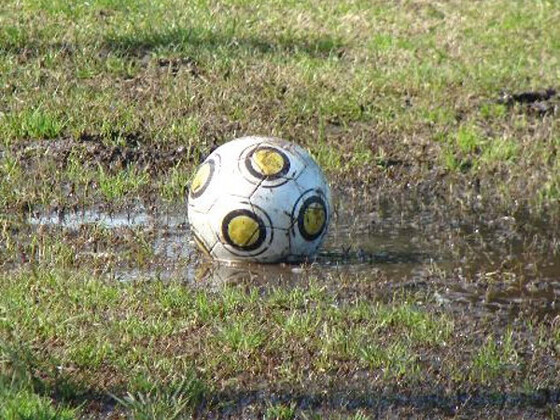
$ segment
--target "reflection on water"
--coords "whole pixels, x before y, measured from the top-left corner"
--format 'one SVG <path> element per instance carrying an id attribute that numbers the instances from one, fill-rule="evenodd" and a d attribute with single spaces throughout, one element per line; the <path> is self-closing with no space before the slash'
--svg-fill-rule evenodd
<path id="1" fill-rule="evenodd" d="M 155 257 L 154 263 L 146 267 L 116 267 L 111 273 L 111 277 L 124 281 L 154 278 L 165 280 L 180 279 L 193 286 L 219 289 L 225 284 L 243 284 L 280 287 L 305 283 L 311 278 L 319 280 L 339 276 L 350 276 L 365 281 L 376 282 L 382 275 L 384 288 L 388 282 L 395 285 L 420 282 L 428 286 L 442 305 L 462 303 L 491 310 L 516 309 L 526 306 L 542 308 L 542 313 L 560 313 L 558 302 L 560 291 L 560 251 L 553 243 L 559 244 L 558 238 L 546 238 L 546 226 L 533 226 L 510 217 L 502 217 L 485 222 L 462 222 L 425 208 L 398 209 L 393 205 L 359 203 L 343 200 L 335 203 L 336 212 L 324 247 L 314 259 L 303 265 L 230 265 L 201 260 L 193 244 L 183 206 L 156 212 L 138 206 L 126 212 L 111 213 L 90 209 L 81 212 L 38 214 L 29 219 L 29 224 L 70 232 L 88 225 L 97 225 L 111 231 L 120 232 L 124 229 L 150 231 L 149 244 Z"/>
<path id="2" fill-rule="evenodd" d="M 499 286 L 482 287 L 459 285 L 450 286 L 445 293 L 436 293 L 436 299 L 443 304 L 461 303 L 476 307 L 483 307 L 490 310 L 507 312 L 514 316 L 524 311 L 529 314 L 552 315 L 560 314 L 560 282 L 557 276 L 557 280 L 549 279 L 543 279 L 539 281 L 532 281 L 526 284 Z"/>
<path id="3" fill-rule="evenodd" d="M 56 212 L 34 215 L 29 219 L 29 223 L 33 225 L 54 226 L 59 226 L 70 229 L 76 229 L 81 226 L 94 224 L 109 228 L 130 227 L 146 225 L 148 221 L 148 216 L 146 212 L 142 211 L 138 211 L 126 213 L 105 213 L 101 211 L 91 210 L 86 210 L 75 212 Z"/>
<path id="4" fill-rule="evenodd" d="M 110 212 L 99 209 L 86 209 L 74 211 L 59 211 L 44 213 L 32 214 L 28 221 L 32 225 L 41 226 L 62 227 L 70 230 L 89 225 L 96 225 L 111 229 L 126 227 L 131 228 L 141 226 L 146 226 L 155 224 L 164 226 L 171 229 L 186 223 L 186 214 L 181 214 L 180 210 L 175 208 L 173 212 L 169 212 L 158 214 L 151 214 L 142 206 L 138 205 L 130 208 L 126 211 Z"/>

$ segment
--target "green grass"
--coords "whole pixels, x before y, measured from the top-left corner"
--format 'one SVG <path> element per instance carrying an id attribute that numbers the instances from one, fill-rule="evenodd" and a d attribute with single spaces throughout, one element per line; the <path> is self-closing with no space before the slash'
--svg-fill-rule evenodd
<path id="1" fill-rule="evenodd" d="M 538 106 L 508 101 L 515 93 L 559 87 L 560 7 L 556 1 L 522 2 L 495 0 L 486 2 L 280 1 L 93 0 L 88 2 L 53 0 L 4 0 L 0 14 L 0 418 L 98 418 L 105 409 L 117 418 L 187 418 L 201 413 L 253 410 L 262 418 L 374 418 L 386 407 L 403 416 L 441 416 L 444 411 L 431 411 L 431 394 L 442 398 L 434 405 L 464 407 L 454 394 L 469 393 L 470 408 L 488 392 L 500 393 L 505 401 L 516 401 L 518 394 L 558 389 L 558 326 L 550 319 L 497 318 L 489 311 L 482 319 L 436 302 L 436 291 L 460 280 L 483 289 L 489 285 L 487 266 L 468 272 L 469 262 L 481 255 L 499 265 L 497 284 L 502 284 L 512 262 L 493 255 L 494 243 L 477 244 L 478 227 L 466 240 L 457 226 L 489 223 L 496 230 L 512 219 L 523 233 L 527 220 L 545 224 L 549 250 L 557 243 L 560 185 L 558 95 Z M 101 209 L 109 214 L 136 206 L 165 211 L 168 205 L 183 208 L 191 176 L 202 159 L 223 142 L 249 133 L 283 137 L 304 146 L 323 167 L 336 190 L 350 190 L 373 201 L 385 198 L 404 207 L 421 213 L 426 205 L 455 227 L 445 239 L 422 219 L 419 227 L 430 244 L 453 244 L 452 254 L 466 265 L 458 271 L 435 270 L 425 285 L 404 292 L 382 279 L 346 274 L 284 287 L 228 286 L 214 292 L 202 285 L 146 280 L 144 273 L 172 272 L 165 255 L 153 245 L 169 239 L 152 227 L 113 229 L 94 224 L 63 229 L 34 226 L 27 221 L 31 212 L 52 210 L 61 217 L 71 210 Z M 540 246 L 537 236 L 515 242 L 503 227 L 504 247 L 523 248 L 528 256 Z M 130 268 L 140 273 L 137 283 L 117 282 L 118 274 Z M 185 256 L 173 262 L 191 271 L 197 270 L 197 257 Z M 475 407 L 473 417 L 507 416 Z M 542 286 L 539 272 L 522 278 Z M 372 220 L 384 210 L 368 204 Z M 528 396 L 520 405 L 532 405 Z"/>
<path id="2" fill-rule="evenodd" d="M 20 347 L 14 348 L 2 338 L 0 344 L 1 365 L 0 376 L 0 414 L 3 419 L 9 420 L 32 419 L 44 420 L 51 419 L 74 419 L 79 413 L 79 409 L 70 407 L 66 403 L 58 404 L 52 401 L 48 396 L 42 395 L 43 388 L 30 371 L 33 361 L 28 349 Z"/>
<path id="3" fill-rule="evenodd" d="M 148 175 L 145 173 L 138 173 L 132 170 L 123 171 L 119 172 L 115 175 L 111 175 L 106 172 L 101 165 L 99 168 L 99 173 L 96 177 L 99 181 L 99 188 L 102 195 L 105 199 L 111 202 L 114 202 L 127 194 L 133 195 L 148 183 Z"/>
<path id="4" fill-rule="evenodd" d="M 9 118 L 7 124 L 7 138 L 11 137 L 28 139 L 51 139 L 61 135 L 65 127 L 65 123 L 61 118 L 43 111 L 40 106 L 34 109 L 27 109 L 17 115 Z"/>
<path id="5" fill-rule="evenodd" d="M 296 418 L 296 413 L 295 406 L 291 406 L 283 404 L 275 404 L 277 405 L 272 405 L 267 409 L 264 417 L 265 419 L 284 420 L 291 420 Z"/>
<path id="6" fill-rule="evenodd" d="M 474 374 L 479 376 L 482 381 L 486 381 L 498 375 L 507 375 L 508 368 L 518 367 L 517 355 L 511 331 L 505 334 L 498 342 L 491 337 L 481 346 L 473 360 Z"/>
<path id="7" fill-rule="evenodd" d="M 398 164 L 393 167 L 406 186 L 408 165 L 424 161 L 458 177 L 483 176 L 505 166 L 507 171 L 500 181 L 509 194 L 529 201 L 554 199 L 554 194 L 538 192 L 552 171 L 541 164 L 551 151 L 554 132 L 558 130 L 556 118 L 523 117 L 524 106 L 511 107 L 497 102 L 502 91 L 513 92 L 551 87 L 558 79 L 558 66 L 550 58 L 559 54 L 556 4 L 542 1 L 537 8 L 498 0 L 485 4 L 483 16 L 475 4 L 414 5 L 411 1 L 399 7 L 387 2 L 350 1 L 339 4 L 280 3 L 266 2 L 255 10 L 249 2 L 158 2 L 22 2 L 8 1 L 2 16 L 0 78 L 5 100 L 1 101 L 0 134 L 3 143 L 18 151 L 22 142 L 64 138 L 79 139 L 84 134 L 101 140 L 106 146 L 126 147 L 128 136 L 141 134 L 141 149 L 147 154 L 184 147 L 184 157 L 177 159 L 174 171 L 162 164 L 165 154 L 156 156 L 149 175 L 141 181 L 163 198 L 182 197 L 185 185 L 176 172 L 191 173 L 200 156 L 206 155 L 212 146 L 249 132 L 282 136 L 306 146 L 332 176 L 362 173 L 373 165 L 379 149 L 387 152 L 392 161 L 407 163 L 401 170 Z M 47 202 L 66 204 L 71 200 L 65 190 L 50 193 L 51 187 L 43 180 L 37 185 L 30 185 L 48 162 L 38 164 L 18 178 L 18 187 L 31 204 L 43 205 Z M 109 201 L 122 194 L 97 181 L 103 172 L 91 175 L 90 190 L 78 189 L 80 200 L 101 189 L 95 199 Z M 53 155 L 61 182 L 72 183 L 66 152 Z M 527 184 L 509 182 L 529 168 L 536 168 Z M 118 183 L 132 172 L 142 173 L 143 168 L 119 168 L 124 174 L 112 174 Z M 18 197 L 3 197 L 4 207 L 19 206 Z M 449 140 L 421 150 L 418 146 L 442 137 Z M 417 150 L 421 159 L 414 158 L 406 144 Z M 69 143 L 65 150 L 72 154 L 77 143 Z"/>
<path id="8" fill-rule="evenodd" d="M 455 171 L 467 171 L 472 170 L 473 173 L 480 173 L 481 170 L 490 170 L 501 165 L 514 164 L 519 159 L 520 145 L 515 139 L 494 137 L 485 137 L 480 133 L 480 129 L 475 126 L 460 126 L 452 138 L 447 141 L 446 149 L 443 154 L 443 161 L 448 170 Z"/>
<path id="9" fill-rule="evenodd" d="M 200 403 L 205 391 L 204 385 L 195 377 L 187 377 L 177 382 L 164 387 L 152 385 L 150 389 L 145 392 L 138 392 L 134 394 L 129 393 L 123 397 L 112 396 L 116 401 L 125 408 L 131 417 L 141 420 L 149 420 L 163 418 L 172 420 L 185 418 L 186 416 L 191 415 L 196 407 Z"/>
<path id="10" fill-rule="evenodd" d="M 0 300 L 2 341 L 18 348 L 2 347 L 2 370 L 36 385 L 4 391 L 4 401 L 22 397 L 31 408 L 66 413 L 81 407 L 64 406 L 88 395 L 102 395 L 115 399 L 119 408 L 137 418 L 178 418 L 197 409 L 203 400 L 213 401 L 215 393 L 235 387 L 246 373 L 274 387 L 288 386 L 291 390 L 305 389 L 310 374 L 337 383 L 336 376 L 345 371 L 366 372 L 385 381 L 396 380 L 419 385 L 433 372 L 427 371 L 423 356 L 427 350 L 444 358 L 443 377 L 454 378 L 468 377 L 471 384 L 489 385 L 520 374 L 527 362 L 520 354 L 513 330 L 506 331 L 501 339 L 488 338 L 472 355 L 469 344 L 464 350 L 456 347 L 459 330 L 453 318 L 417 307 L 412 296 L 401 295 L 391 304 L 376 303 L 367 299 L 347 300 L 314 283 L 288 290 L 279 288 L 260 296 L 256 288 L 225 287 L 218 293 L 193 290 L 179 283 L 114 283 L 97 279 L 86 272 L 39 268 L 1 276 L 3 294 Z M 275 405 L 267 409 L 267 416 L 290 416 L 294 406 Z M 41 405 L 49 395 L 56 395 L 56 405 Z"/>
<path id="11" fill-rule="evenodd" d="M 54 419 L 61 420 L 71 420 L 76 418 L 78 410 L 54 406 L 48 398 L 44 398 L 27 389 L 15 390 L 12 384 L 4 384 L 2 390 L 0 390 L 0 400 L 2 403 L 2 408 L 0 408 L 0 414 L 3 419 L 10 420 L 30 419 L 43 420 L 50 420 Z"/>
<path id="12" fill-rule="evenodd" d="M 419 307 L 414 303 L 420 296 L 399 295 L 390 303 L 382 303 L 363 298 L 349 300 L 314 282 L 290 289 L 271 289 L 264 296 L 255 288 L 225 287 L 218 293 L 192 289 L 176 282 L 115 283 L 98 279 L 85 271 L 38 268 L 0 276 L 3 292 L 0 299 L 1 365 L 3 384 L 0 400 L 8 418 L 26 418 L 12 413 L 27 412 L 58 418 L 70 418 L 84 408 L 79 402 L 101 397 L 106 404 L 113 400 L 116 410 L 137 418 L 183 418 L 194 413 L 204 401 L 211 406 L 228 403 L 227 394 L 238 387 L 248 374 L 256 381 L 278 390 L 286 388 L 296 393 L 322 389 L 311 377 L 329 382 L 334 389 L 347 386 L 345 372 L 353 372 L 385 382 L 399 381 L 421 388 L 427 376 L 440 381 L 467 381 L 472 386 L 493 386 L 507 380 L 533 381 L 530 354 L 534 357 L 555 345 L 553 337 L 546 339 L 537 328 L 531 334 L 541 337 L 533 353 L 525 353 L 529 342 L 517 340 L 524 326 L 511 327 L 500 335 L 485 338 L 471 330 L 472 337 L 462 334 L 464 326 L 460 318 Z M 295 403 L 269 405 L 265 410 L 267 418 L 293 418 L 296 408 Z M 426 365 L 426 353 L 442 360 L 440 370 L 435 372 Z M 488 324 L 483 331 L 491 331 L 492 325 Z M 483 340 L 477 346 L 472 340 Z"/>
<path id="13" fill-rule="evenodd" d="M 434 346 L 449 338 L 454 325 L 446 318 L 437 318 L 406 303 L 389 306 L 363 301 L 333 306 L 335 297 L 314 286 L 287 291 L 279 289 L 259 298 L 254 288 L 249 294 L 237 288 L 226 288 L 219 294 L 192 291 L 179 284 L 164 285 L 160 283 L 114 284 L 97 280 L 84 272 L 68 272 L 49 269 L 41 269 L 2 277 L 3 295 L 0 305 L 2 309 L 2 340 L 12 343 L 15 338 L 30 353 L 35 367 L 26 373 L 41 381 L 44 392 L 58 394 L 67 374 L 78 381 L 89 393 L 112 393 L 124 407 L 139 416 L 173 415 L 170 410 L 183 410 L 183 406 L 193 408 L 210 389 L 204 384 L 235 383 L 237 376 L 248 370 L 258 377 L 265 374 L 269 359 L 281 369 L 274 375 L 276 384 L 292 384 L 306 382 L 297 361 L 306 354 L 316 355 L 308 361 L 311 370 L 319 374 L 340 364 L 413 380 L 418 372 L 415 347 Z M 71 387 L 65 391 L 75 397 L 83 391 Z M 142 381 L 130 381 L 135 377 L 147 377 L 148 390 Z M 12 363 L 4 355 L 4 368 L 12 368 Z M 185 377 L 194 370 L 199 376 Z M 169 388 L 158 387 L 169 382 Z"/>

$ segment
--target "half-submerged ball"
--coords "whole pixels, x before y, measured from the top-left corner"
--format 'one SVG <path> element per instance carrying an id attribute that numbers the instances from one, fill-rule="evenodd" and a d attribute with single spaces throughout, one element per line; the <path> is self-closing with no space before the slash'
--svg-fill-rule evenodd
<path id="1" fill-rule="evenodd" d="M 212 152 L 198 169 L 190 185 L 188 204 L 188 218 L 195 241 L 202 251 L 213 258 L 224 261 L 240 261 L 270 263 L 303 261 L 316 253 L 324 239 L 331 216 L 331 196 L 329 187 L 320 168 L 304 149 L 287 141 L 275 138 L 250 136 L 230 141 Z"/>

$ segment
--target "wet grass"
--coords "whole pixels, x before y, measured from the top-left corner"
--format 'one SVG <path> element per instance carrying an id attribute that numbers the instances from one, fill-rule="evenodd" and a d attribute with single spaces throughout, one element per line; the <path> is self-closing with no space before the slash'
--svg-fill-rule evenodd
<path id="1" fill-rule="evenodd" d="M 557 305 L 560 207 L 559 108 L 560 7 L 553 0 L 530 4 L 500 0 L 485 2 L 346 1 L 342 2 L 244 1 L 3 1 L 0 16 L 0 418 L 176 418 L 229 416 L 251 418 L 372 418 L 394 415 L 424 417 L 559 417 L 558 355 L 560 344 Z M 183 281 L 178 273 L 201 268 L 180 211 L 176 229 L 165 232 L 148 222 L 117 227 L 94 223 L 72 225 L 72 213 L 137 214 L 136 209 L 182 208 L 192 170 L 217 146 L 238 136 L 256 133 L 279 136 L 305 146 L 323 166 L 343 201 L 358 197 L 367 204 L 352 211 L 369 217 L 360 229 L 407 237 L 406 245 L 377 254 L 358 241 L 343 244 L 294 282 L 264 285 L 254 281 L 212 287 Z M 388 266 L 421 266 L 422 274 L 406 273 L 387 279 Z M 336 272 L 333 263 L 361 266 L 361 270 Z M 47 214 L 59 222 L 31 223 L 30 218 Z M 460 300 L 448 298 L 461 288 Z M 127 282 L 116 281 L 125 271 Z"/>
<path id="2" fill-rule="evenodd" d="M 72 413 L 109 410 L 115 418 L 127 413 L 135 418 L 180 418 L 197 413 L 228 412 L 240 415 L 249 409 L 269 417 L 326 411 L 334 415 L 347 406 L 367 411 L 380 409 L 385 399 L 397 398 L 401 388 L 413 390 L 403 408 L 428 415 L 438 409 L 450 409 L 445 401 L 462 393 L 475 396 L 495 390 L 497 403 L 487 396 L 471 403 L 464 401 L 465 409 L 500 408 L 504 402 L 538 408 L 542 406 L 531 401 L 536 391 L 549 393 L 543 407 L 558 401 L 555 354 L 560 334 L 555 321 L 518 320 L 508 325 L 497 325 L 492 317 L 478 320 L 474 326 L 462 312 L 442 311 L 425 292 L 399 292 L 385 297 L 375 284 L 346 277 L 343 281 L 348 290 L 336 292 L 338 279 L 310 282 L 290 288 L 269 287 L 264 292 L 257 287 L 227 286 L 216 292 L 192 288 L 183 283 L 158 281 L 125 283 L 103 280 L 85 271 L 35 268 L 2 275 L 1 324 L 3 401 L 21 401 L 18 405 L 7 404 L 6 413 L 59 413 L 57 418 L 73 418 Z M 431 409 L 424 408 L 430 395 L 436 399 Z M 6 414 L 5 418 L 21 418 L 14 414 Z"/>
<path id="3" fill-rule="evenodd" d="M 558 146 L 558 94 L 534 98 L 515 93 L 557 88 L 558 29 L 554 23 L 559 11 L 554 3 L 544 2 L 535 8 L 495 1 L 485 5 L 482 16 L 477 5 L 456 3 L 437 5 L 350 2 L 323 5 L 266 3 L 255 9 L 248 2 L 197 3 L 160 1 L 135 3 L 125 2 L 64 3 L 7 2 L 2 18 L 0 72 L 2 95 L 0 127 L 4 155 L 20 164 L 23 176 L 9 177 L 8 168 L 2 168 L 2 190 L 21 190 L 22 194 L 4 199 L 3 208 L 25 204 L 42 205 L 49 203 L 72 205 L 72 197 L 111 201 L 120 192 L 107 190 L 97 179 L 106 172 L 94 171 L 85 176 L 89 189 L 77 188 L 71 174 L 71 158 L 108 166 L 112 176 L 148 171 L 145 191 L 176 198 L 184 191 L 184 182 L 157 189 L 175 176 L 172 168 L 187 174 L 214 146 L 249 132 L 281 136 L 307 146 L 332 176 L 358 175 L 363 187 L 376 188 L 388 172 L 393 179 L 392 188 L 405 188 L 415 179 L 424 184 L 431 170 L 463 187 L 467 179 L 493 177 L 492 186 L 481 181 L 479 188 L 489 196 L 496 184 L 505 191 L 494 200 L 506 207 L 513 200 L 546 205 L 557 200 L 556 165 L 549 160 Z M 59 181 L 69 186 L 54 192 L 48 182 L 31 182 L 49 167 L 54 160 Z M 419 175 L 411 179 L 411 167 Z"/>

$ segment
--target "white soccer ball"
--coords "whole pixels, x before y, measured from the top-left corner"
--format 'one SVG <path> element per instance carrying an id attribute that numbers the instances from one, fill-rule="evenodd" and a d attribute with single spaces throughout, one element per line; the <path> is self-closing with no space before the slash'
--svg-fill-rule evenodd
<path id="1" fill-rule="evenodd" d="M 325 237 L 331 216 L 331 192 L 322 171 L 309 154 L 299 146 L 277 138 L 251 136 L 230 141 L 212 152 L 198 169 L 190 185 L 188 204 L 188 218 L 195 241 L 205 254 L 222 261 L 240 261 L 269 263 L 302 261 L 315 254 Z"/>

